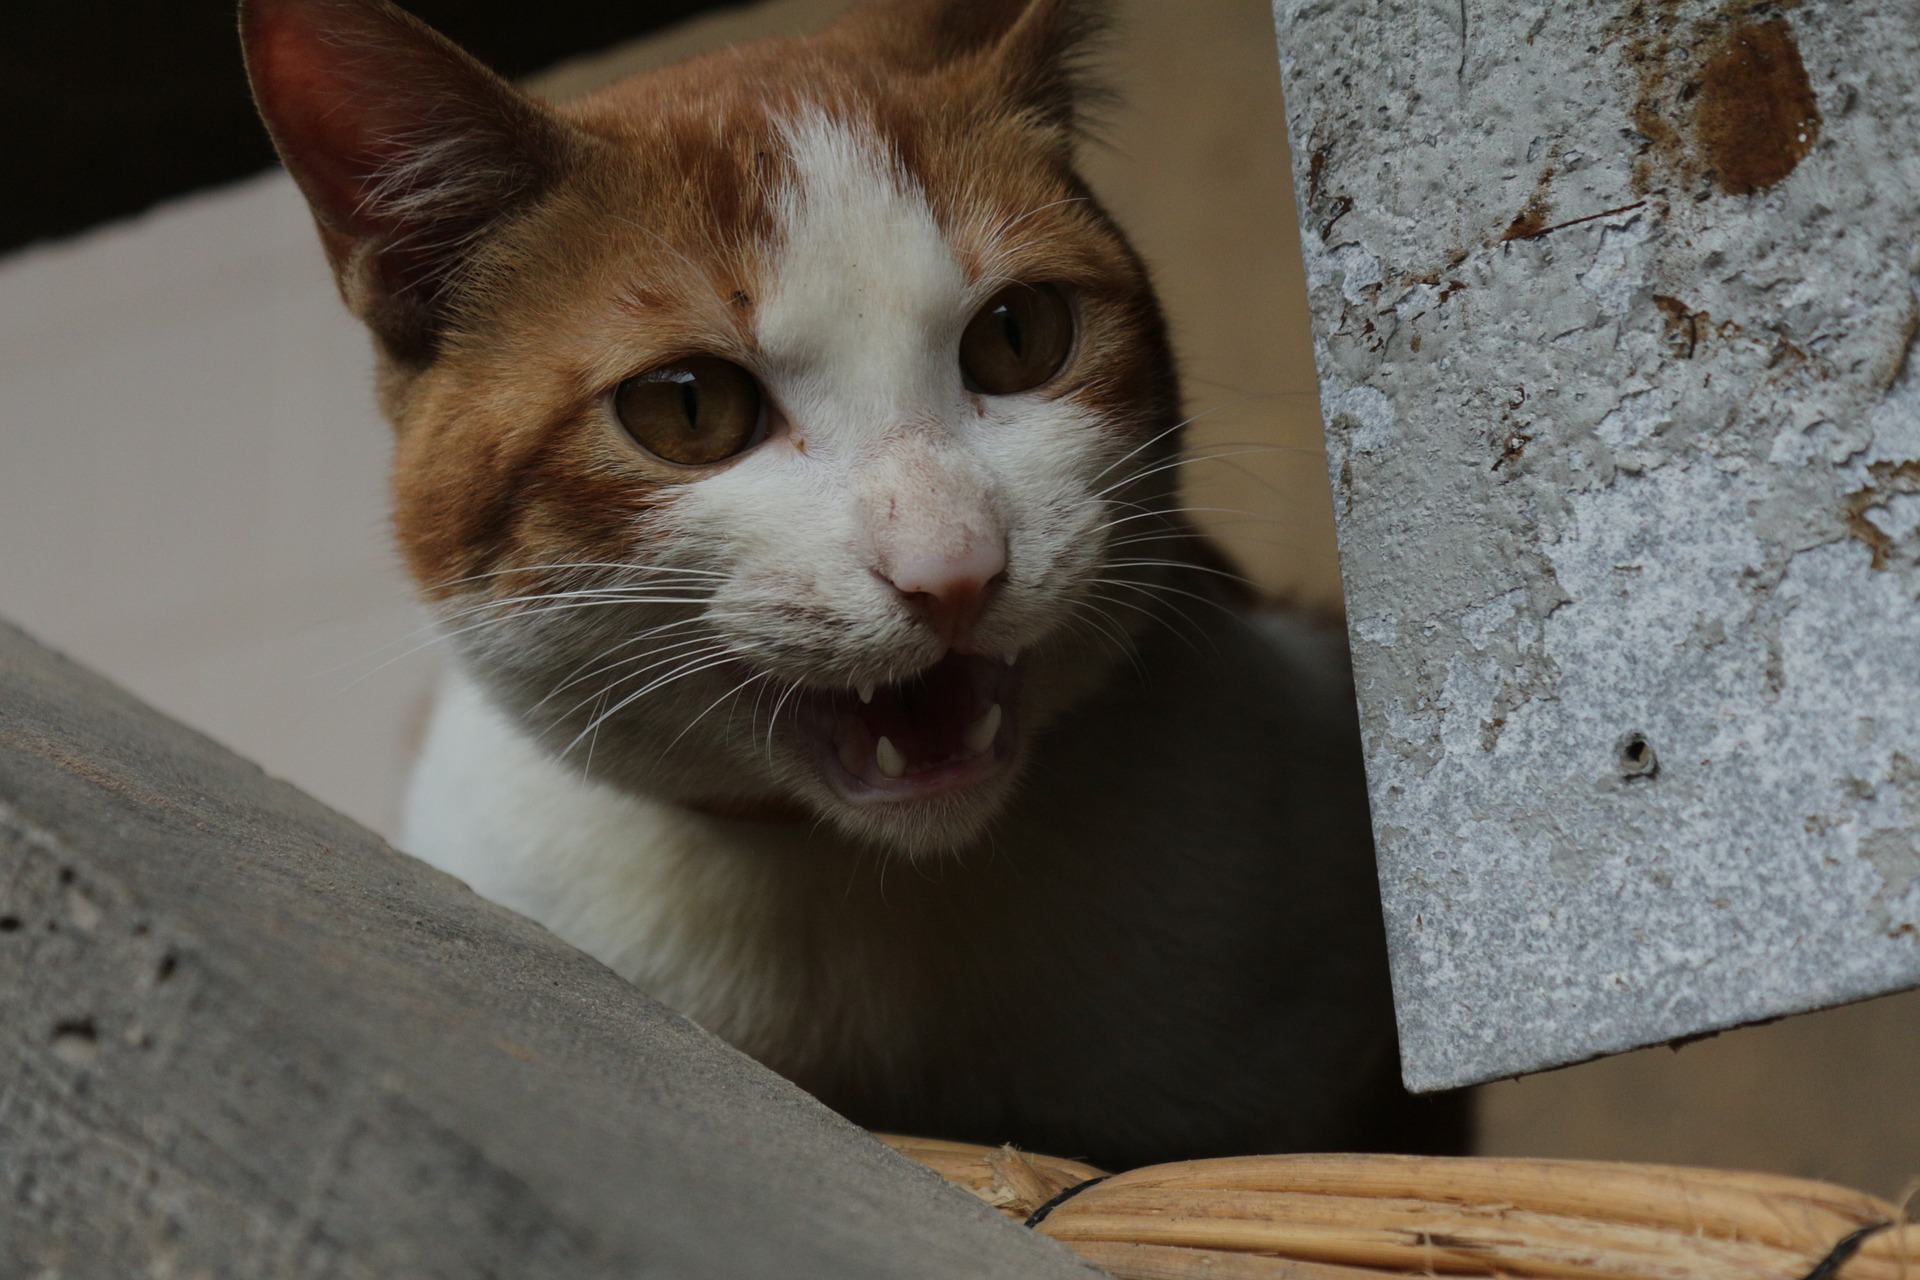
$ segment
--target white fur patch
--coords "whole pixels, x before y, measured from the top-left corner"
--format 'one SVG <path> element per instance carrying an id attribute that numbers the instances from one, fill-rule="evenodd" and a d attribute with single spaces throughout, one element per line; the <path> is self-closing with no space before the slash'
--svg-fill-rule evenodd
<path id="1" fill-rule="evenodd" d="M 963 384 L 957 351 L 966 324 L 1000 281 L 969 281 L 926 197 L 876 135 L 812 111 L 783 126 L 795 177 L 775 202 L 777 241 L 770 249 L 756 317 L 760 377 L 801 443 L 760 450 L 683 493 L 669 518 L 681 530 L 722 551 L 734 573 L 719 610 L 736 624 L 751 658 L 790 676 L 891 679 L 937 658 L 940 647 L 903 606 L 886 580 L 890 565 L 960 559 L 986 545 L 1006 550 L 1011 585 L 977 634 L 983 649 L 1025 650 L 1059 625 L 1062 588 L 1090 567 L 1088 535 L 1101 512 L 1087 484 L 1108 460 L 1096 415 L 1067 399 L 1035 394 L 976 397 Z M 823 619 L 813 635 L 795 630 L 795 603 Z M 799 671 L 797 653 L 816 668 Z"/>
<path id="2" fill-rule="evenodd" d="M 678 807 L 659 805 L 584 779 L 579 769 L 553 759 L 520 736 L 469 681 L 455 674 L 442 683 L 428 740 L 408 793 L 404 825 L 409 851 L 465 880 L 476 892 L 534 918 L 663 998 L 672 991 L 680 1008 L 724 1006 L 724 1000 L 701 1000 L 701 976 L 665 971 L 652 950 L 676 933 L 675 914 L 684 914 L 685 894 L 674 890 L 683 851 L 699 856 L 700 823 Z M 699 934 L 707 922 L 678 921 Z"/>
<path id="3" fill-rule="evenodd" d="M 757 335 L 793 413 L 803 420 L 833 415 L 833 435 L 872 438 L 908 420 L 943 417 L 965 398 L 953 352 L 976 303 L 926 200 L 874 140 L 820 114 L 807 114 L 784 129 L 796 177 L 776 206 L 781 242 L 759 313 Z"/>
<path id="4" fill-rule="evenodd" d="M 527 741 L 467 678 L 454 674 L 439 689 L 432 725 L 407 795 L 403 837 L 409 852 L 460 878 L 481 895 L 540 921 L 556 935 L 596 957 L 627 979 L 750 1053 L 764 1057 L 805 1052 L 821 1010 L 793 989 L 822 935 L 819 922 L 794 908 L 821 894 L 841 926 L 857 933 L 869 923 L 845 901 L 848 870 L 837 863 L 822 877 L 807 868 L 832 853 L 809 847 L 809 830 L 771 825 L 751 830 L 755 840 L 675 805 L 648 800 L 588 779 Z M 906 993 L 861 971 L 858 947 L 816 961 L 847 974 L 824 985 L 839 992 L 844 1014 L 868 1029 L 867 1053 L 890 1053 L 889 1023 L 902 1024 Z M 813 889 L 785 882 L 783 872 Z"/>

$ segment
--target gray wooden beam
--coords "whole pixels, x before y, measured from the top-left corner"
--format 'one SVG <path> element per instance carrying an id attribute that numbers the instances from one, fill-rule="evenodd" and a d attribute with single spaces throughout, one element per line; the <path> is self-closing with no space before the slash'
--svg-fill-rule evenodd
<path id="1" fill-rule="evenodd" d="M 219 747 L 0 624 L 0 1275 L 291 1277 L 901 1277 L 1088 1276 L 1062 1247 L 1025 1231 L 873 1139 L 528 921 L 494 906 Z"/>
<path id="2" fill-rule="evenodd" d="M 1573 5 L 1533 0 L 1278 0 L 1276 10 L 1406 1078 L 1417 1089 L 1463 1085 L 1920 984 L 1920 367 L 1911 352 L 1920 316 L 1920 11 L 1911 0 L 1688 0 Z"/>

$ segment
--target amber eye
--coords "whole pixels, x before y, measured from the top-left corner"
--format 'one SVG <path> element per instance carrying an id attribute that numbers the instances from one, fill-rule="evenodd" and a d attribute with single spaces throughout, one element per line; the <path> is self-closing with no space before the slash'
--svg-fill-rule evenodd
<path id="1" fill-rule="evenodd" d="M 960 343 L 960 364 L 968 389 L 994 395 L 1005 395 L 1030 390 L 1051 378 L 1065 362 L 1073 343 L 1073 315 L 1067 300 L 1055 285 L 1011 285 L 992 296 L 968 324 Z"/>
<path id="2" fill-rule="evenodd" d="M 758 442 L 765 430 L 762 392 L 754 378 L 738 365 L 714 357 L 694 357 L 626 379 L 615 391 L 612 404 L 623 427 L 640 446 L 664 460 L 685 465 L 703 465 L 722 461 Z"/>

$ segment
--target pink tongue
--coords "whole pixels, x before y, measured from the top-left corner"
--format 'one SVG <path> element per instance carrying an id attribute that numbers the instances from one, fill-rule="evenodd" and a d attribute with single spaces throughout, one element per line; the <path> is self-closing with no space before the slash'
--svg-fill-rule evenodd
<path id="1" fill-rule="evenodd" d="M 876 741 L 885 736 L 904 757 L 909 769 L 941 763 L 961 753 L 965 730 L 987 710 L 961 658 L 951 656 L 906 684 L 877 689 L 871 704 L 854 704 L 852 710 Z"/>

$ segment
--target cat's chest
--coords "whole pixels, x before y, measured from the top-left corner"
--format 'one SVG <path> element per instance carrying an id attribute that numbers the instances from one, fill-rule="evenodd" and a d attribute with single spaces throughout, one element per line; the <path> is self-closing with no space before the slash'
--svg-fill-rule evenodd
<path id="1" fill-rule="evenodd" d="M 1325 1108 L 1288 1100 L 1347 1098 L 1391 1052 L 1392 1036 L 1363 803 L 1327 773 L 1338 735 L 1300 700 L 1259 699 L 1267 718 L 1232 732 L 1261 683 L 1256 637 L 1224 629 L 1216 636 L 1239 679 L 1185 679 L 1176 658 L 1161 661 L 1157 683 L 1060 725 L 990 842 L 934 860 L 881 855 L 808 828 L 722 822 L 586 781 L 536 748 L 464 683 L 445 689 L 410 794 L 406 847 L 595 956 L 669 1005 L 866 1125 L 975 1135 L 1030 1131 L 1061 1149 L 1082 1150 L 1114 1115 L 1154 1112 L 1141 1152 L 1232 1149 L 1257 1128 L 1269 1145 L 1324 1143 Z"/>
<path id="2" fill-rule="evenodd" d="M 816 1060 L 848 1054 L 887 1060 L 912 1051 L 917 1013 L 936 1005 L 929 993 L 959 970 L 981 967 L 982 934 L 968 923 L 966 903 L 930 893 L 911 866 L 878 875 L 871 855 L 820 857 L 803 827 L 784 837 L 740 823 L 723 823 L 591 783 L 535 750 L 461 679 L 445 685 L 409 795 L 405 839 L 409 851 L 465 880 L 479 893 L 530 916 L 695 1021 L 763 1060 Z"/>

